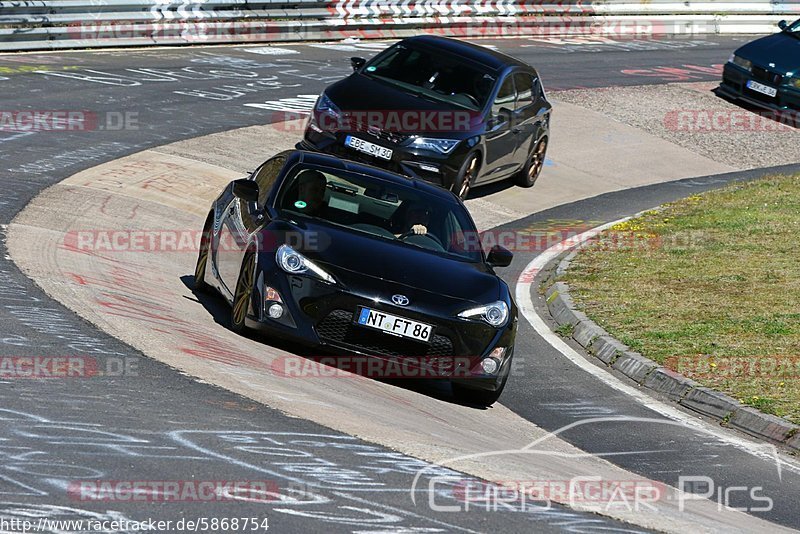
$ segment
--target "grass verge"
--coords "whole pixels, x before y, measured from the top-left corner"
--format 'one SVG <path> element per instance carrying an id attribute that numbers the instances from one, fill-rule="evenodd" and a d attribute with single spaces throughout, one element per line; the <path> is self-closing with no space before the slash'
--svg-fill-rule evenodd
<path id="1" fill-rule="evenodd" d="M 800 175 L 770 177 L 687 198 L 609 229 L 577 255 L 565 277 L 575 303 L 614 337 L 655 361 L 763 411 L 800 423 L 800 247 L 795 243 L 800 232 Z"/>

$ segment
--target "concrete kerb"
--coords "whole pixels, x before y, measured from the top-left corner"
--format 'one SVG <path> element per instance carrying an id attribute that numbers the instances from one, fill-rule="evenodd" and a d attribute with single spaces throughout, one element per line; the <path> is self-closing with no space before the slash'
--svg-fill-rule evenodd
<path id="1" fill-rule="evenodd" d="M 644 387 L 661 394 L 689 409 L 719 421 L 721 425 L 732 427 L 758 438 L 783 445 L 795 452 L 800 452 L 800 427 L 782 418 L 761 412 L 745 405 L 727 395 L 706 387 L 635 352 L 611 335 L 576 307 L 570 295 L 568 284 L 560 280 L 566 273 L 578 250 L 577 246 L 555 257 L 538 275 L 533 287 L 544 293 L 548 310 L 558 326 L 569 326 L 570 336 L 590 354 L 608 366 L 620 372 Z"/>

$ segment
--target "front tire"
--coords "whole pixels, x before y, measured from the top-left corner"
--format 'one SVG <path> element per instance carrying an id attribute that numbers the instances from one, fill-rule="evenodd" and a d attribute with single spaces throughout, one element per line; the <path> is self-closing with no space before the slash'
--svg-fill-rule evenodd
<path id="1" fill-rule="evenodd" d="M 237 283 L 231 310 L 230 325 L 230 329 L 237 334 L 243 334 L 247 331 L 246 320 L 249 309 L 255 275 L 254 254 L 252 251 L 245 254 Z"/>
<path id="2" fill-rule="evenodd" d="M 211 229 L 213 222 L 213 213 L 208 216 L 204 226 L 199 247 L 199 252 L 194 275 L 194 291 L 201 293 L 206 293 L 210 291 L 211 287 L 205 280 L 208 262 L 210 258 L 211 234 Z"/>
<path id="3" fill-rule="evenodd" d="M 534 149 L 529 156 L 524 167 L 517 176 L 515 182 L 522 187 L 529 188 L 533 186 L 539 178 L 545 162 L 548 140 L 544 136 L 536 145 Z"/>
<path id="4" fill-rule="evenodd" d="M 477 176 L 479 168 L 480 158 L 479 153 L 472 153 L 467 157 L 451 187 L 451 189 L 462 201 L 467 199 L 471 188 Z"/>

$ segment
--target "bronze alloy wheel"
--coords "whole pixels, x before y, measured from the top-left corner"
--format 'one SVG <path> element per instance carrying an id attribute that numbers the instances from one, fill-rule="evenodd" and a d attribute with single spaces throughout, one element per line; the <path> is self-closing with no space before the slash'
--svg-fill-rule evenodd
<path id="1" fill-rule="evenodd" d="M 210 214 L 203 229 L 199 248 L 199 252 L 194 275 L 194 289 L 199 292 L 207 292 L 211 287 L 204 281 L 210 254 L 211 236 L 211 225 L 214 219 Z"/>
<path id="2" fill-rule="evenodd" d="M 231 313 L 231 330 L 238 333 L 243 333 L 246 329 L 245 321 L 248 313 L 253 286 L 255 268 L 254 261 L 254 253 L 248 252 L 244 258 L 237 283 Z"/>
<path id="3" fill-rule="evenodd" d="M 458 178 L 450 189 L 457 194 L 462 200 L 466 200 L 469 194 L 471 185 L 474 180 L 478 170 L 478 164 L 479 158 L 477 154 L 472 154 L 462 168 Z"/>
<path id="4" fill-rule="evenodd" d="M 543 168 L 546 159 L 547 139 L 544 138 L 539 141 L 529 157 L 528 161 L 518 178 L 517 183 L 523 187 L 531 187 L 535 184 L 539 177 Z"/>

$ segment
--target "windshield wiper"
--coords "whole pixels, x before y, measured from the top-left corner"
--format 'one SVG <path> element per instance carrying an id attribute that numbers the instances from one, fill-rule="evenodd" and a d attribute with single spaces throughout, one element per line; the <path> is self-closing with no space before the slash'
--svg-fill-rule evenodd
<path id="1" fill-rule="evenodd" d="M 448 104 L 447 100 L 438 98 L 422 91 L 422 90 L 409 87 L 409 85 L 399 81 L 376 75 L 371 76 L 371 78 L 400 89 L 407 93 L 427 100 L 434 103 L 440 103 L 444 102 Z"/>
<path id="2" fill-rule="evenodd" d="M 439 103 L 443 102 L 447 103 L 447 100 L 433 96 L 420 90 L 413 90 L 409 89 L 408 92 L 416 96 L 427 100 L 434 103 Z"/>

